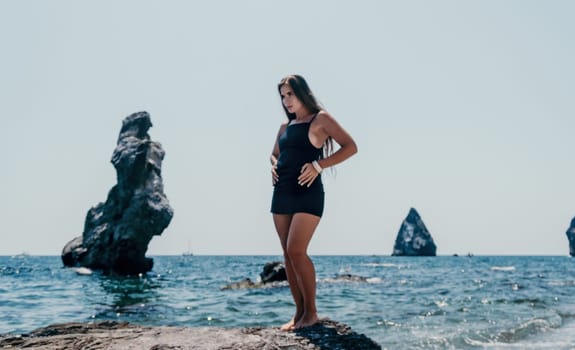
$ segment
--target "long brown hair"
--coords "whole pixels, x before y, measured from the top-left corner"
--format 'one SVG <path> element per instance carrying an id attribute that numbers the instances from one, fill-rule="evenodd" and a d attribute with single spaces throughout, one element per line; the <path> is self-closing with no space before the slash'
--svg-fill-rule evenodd
<path id="1" fill-rule="evenodd" d="M 281 87 L 286 84 L 290 86 L 296 96 L 309 111 L 315 114 L 322 110 L 322 107 L 313 94 L 306 81 L 301 75 L 288 75 L 280 80 L 278 86 L 278 90 L 281 100 Z M 323 146 L 323 158 L 327 157 L 333 153 L 333 140 L 331 136 L 328 136 Z M 295 113 L 290 113 L 282 102 L 282 106 L 287 116 L 288 120 L 293 120 L 297 117 Z"/>

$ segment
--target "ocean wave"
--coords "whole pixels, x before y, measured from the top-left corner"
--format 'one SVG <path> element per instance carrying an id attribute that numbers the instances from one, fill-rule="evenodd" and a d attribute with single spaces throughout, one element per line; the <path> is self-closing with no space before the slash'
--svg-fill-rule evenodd
<path id="1" fill-rule="evenodd" d="M 547 282 L 549 286 L 575 286 L 575 280 L 554 280 L 554 281 Z"/>
<path id="2" fill-rule="evenodd" d="M 511 343 L 520 341 L 526 339 L 526 338 L 535 334 L 548 331 L 552 329 L 557 328 L 562 325 L 562 320 L 560 316 L 548 319 L 538 318 L 532 319 L 525 322 L 512 329 L 508 330 L 501 331 L 495 338 L 496 341 L 507 343 Z"/>
<path id="3" fill-rule="evenodd" d="M 534 339 L 538 335 L 550 332 L 557 329 L 562 326 L 563 320 L 557 313 L 544 318 L 535 318 L 527 320 L 514 326 L 511 326 L 507 329 L 498 329 L 494 327 L 459 336 L 453 339 L 454 344 L 477 347 L 487 347 L 502 348 L 515 347 L 525 349 L 526 342 L 530 339 Z"/>
<path id="4" fill-rule="evenodd" d="M 34 272 L 34 269 L 30 267 L 23 266 L 19 267 L 3 266 L 0 269 L 0 275 L 8 275 L 6 276 L 13 275 L 17 275 L 30 274 Z"/>
<path id="5" fill-rule="evenodd" d="M 338 274 L 332 278 L 328 278 L 321 280 L 321 282 L 328 283 L 350 282 L 369 282 L 369 278 L 362 276 L 355 275 L 349 274 L 345 273 L 347 274 Z"/>
<path id="6" fill-rule="evenodd" d="M 516 270 L 517 269 L 513 266 L 492 266 L 491 269 L 493 271 L 500 271 L 511 272 Z"/>
<path id="7" fill-rule="evenodd" d="M 364 264 L 360 264 L 360 266 L 372 267 L 376 267 L 395 268 L 399 269 L 403 268 L 407 268 L 409 266 L 404 264 L 386 263 L 362 263 Z"/>

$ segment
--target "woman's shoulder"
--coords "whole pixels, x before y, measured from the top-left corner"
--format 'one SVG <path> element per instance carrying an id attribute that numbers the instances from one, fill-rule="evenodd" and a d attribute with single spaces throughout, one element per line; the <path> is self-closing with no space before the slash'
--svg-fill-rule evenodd
<path id="1" fill-rule="evenodd" d="M 289 119 L 288 121 L 285 121 L 281 123 L 279 128 L 278 133 L 279 134 L 283 133 L 283 132 L 287 127 L 289 123 Z"/>
<path id="2" fill-rule="evenodd" d="M 335 120 L 331 114 L 324 110 L 321 110 L 317 113 L 316 118 L 319 123 L 330 123 L 334 121 L 336 121 Z"/>

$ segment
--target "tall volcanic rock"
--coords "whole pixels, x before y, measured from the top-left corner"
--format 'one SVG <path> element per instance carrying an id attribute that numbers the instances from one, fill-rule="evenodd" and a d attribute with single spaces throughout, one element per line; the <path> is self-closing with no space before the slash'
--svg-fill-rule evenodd
<path id="1" fill-rule="evenodd" d="M 111 161 L 117 171 L 117 184 L 109 191 L 106 203 L 100 203 L 88 211 L 82 236 L 75 238 L 63 248 L 62 259 L 65 266 L 81 266 L 104 271 L 106 273 L 115 273 L 125 275 L 149 272 L 153 266 L 153 259 L 145 257 L 148 245 L 154 235 L 160 235 L 169 224 L 173 216 L 173 211 L 164 192 L 161 174 L 161 165 L 165 154 L 160 143 L 152 141 L 147 132 L 152 125 L 149 114 L 145 112 L 137 112 L 124 119 L 117 143 Z"/>
<path id="2" fill-rule="evenodd" d="M 417 211 L 413 208 L 411 208 L 406 218 L 402 223 L 396 239 L 392 256 L 436 256 L 436 246 L 430 234 Z"/>
<path id="3" fill-rule="evenodd" d="M 575 257 L 575 217 L 574 217 L 571 222 L 570 226 L 566 232 L 567 237 L 569 241 L 569 245 L 570 253 L 571 256 Z"/>

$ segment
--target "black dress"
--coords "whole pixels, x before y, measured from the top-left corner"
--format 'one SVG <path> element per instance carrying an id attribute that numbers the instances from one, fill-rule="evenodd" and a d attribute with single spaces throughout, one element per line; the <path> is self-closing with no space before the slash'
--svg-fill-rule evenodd
<path id="1" fill-rule="evenodd" d="M 315 115 L 310 122 L 302 123 L 288 124 L 285 130 L 278 139 L 279 155 L 277 162 L 277 172 L 279 177 L 274 187 L 271 206 L 271 212 L 277 214 L 284 214 L 307 213 L 322 217 L 324 206 L 324 191 L 321 179 L 321 174 L 316 177 L 310 187 L 299 185 L 297 179 L 300 174 L 302 166 L 306 163 L 310 163 L 315 160 L 319 160 L 322 156 L 322 148 L 317 148 L 310 142 L 308 134 L 311 122 L 315 119 Z"/>

